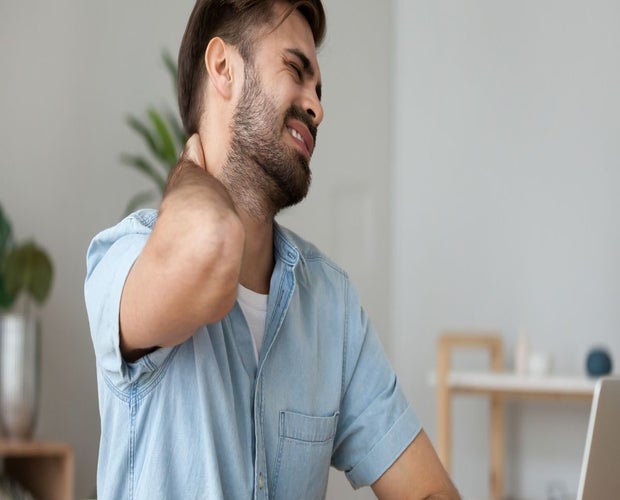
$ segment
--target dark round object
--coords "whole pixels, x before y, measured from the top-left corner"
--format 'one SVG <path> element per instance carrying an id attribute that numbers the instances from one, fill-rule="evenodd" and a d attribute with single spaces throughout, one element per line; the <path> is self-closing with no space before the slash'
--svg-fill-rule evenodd
<path id="1" fill-rule="evenodd" d="M 610 374 L 612 370 L 612 360 L 610 354 L 604 348 L 593 348 L 588 354 L 586 362 L 587 374 L 594 377 L 604 376 Z"/>

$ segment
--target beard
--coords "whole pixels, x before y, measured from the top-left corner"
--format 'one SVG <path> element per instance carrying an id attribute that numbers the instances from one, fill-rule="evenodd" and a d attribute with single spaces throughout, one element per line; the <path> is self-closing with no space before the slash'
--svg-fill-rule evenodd
<path id="1" fill-rule="evenodd" d="M 291 106 L 282 118 L 275 103 L 264 90 L 253 65 L 249 61 L 246 65 L 243 92 L 233 118 L 232 138 L 230 149 L 223 169 L 221 179 L 238 206 L 257 219 L 266 220 L 276 215 L 282 209 L 299 203 L 307 195 L 311 182 L 311 173 L 308 160 L 299 150 L 285 143 L 283 135 L 289 133 L 285 125 L 290 118 L 295 118 L 305 124 L 315 140 L 317 131 L 308 114 L 297 106 Z"/>

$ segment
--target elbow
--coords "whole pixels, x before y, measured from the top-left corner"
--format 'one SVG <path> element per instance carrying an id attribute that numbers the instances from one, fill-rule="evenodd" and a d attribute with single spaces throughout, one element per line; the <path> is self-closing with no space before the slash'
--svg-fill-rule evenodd
<path id="1" fill-rule="evenodd" d="M 217 322 L 224 318 L 234 306 L 237 295 L 237 291 L 245 244 L 245 230 L 242 223 L 235 213 L 231 213 L 221 217 L 207 228 L 201 228 L 194 234 L 193 247 L 190 251 L 189 262 L 194 271 L 195 287 L 200 324 L 207 324 Z"/>

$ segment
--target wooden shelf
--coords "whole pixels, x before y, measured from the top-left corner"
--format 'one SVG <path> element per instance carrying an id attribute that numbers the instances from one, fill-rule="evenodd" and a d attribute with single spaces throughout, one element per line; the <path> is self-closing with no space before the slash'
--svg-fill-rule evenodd
<path id="1" fill-rule="evenodd" d="M 4 461 L 4 473 L 21 484 L 25 488 L 38 500 L 73 500 L 74 462 L 73 451 L 69 445 L 62 443 L 35 441 L 13 441 L 0 439 L 0 456 Z"/>
<path id="2" fill-rule="evenodd" d="M 499 373 L 487 372 L 450 372 L 447 377 L 447 383 L 453 393 L 469 393 L 489 395 L 496 394 L 508 397 L 522 397 L 569 398 L 590 399 L 594 393 L 595 380 L 583 377 L 565 376 L 524 376 L 503 372 Z"/>
<path id="3" fill-rule="evenodd" d="M 595 381 L 584 377 L 558 376 L 525 376 L 504 372 L 503 349 L 501 336 L 495 333 L 474 334 L 461 332 L 445 334 L 440 337 L 437 350 L 437 374 L 435 379 L 437 394 L 438 454 L 448 472 L 451 468 L 452 426 L 452 396 L 459 394 L 470 394 L 487 396 L 490 401 L 490 482 L 491 498 L 498 500 L 503 499 L 504 469 L 504 426 L 505 400 L 514 398 L 565 399 L 574 399 L 590 401 L 594 393 Z M 451 358 L 454 350 L 463 348 L 486 349 L 490 356 L 490 370 L 485 372 L 453 372 Z"/>

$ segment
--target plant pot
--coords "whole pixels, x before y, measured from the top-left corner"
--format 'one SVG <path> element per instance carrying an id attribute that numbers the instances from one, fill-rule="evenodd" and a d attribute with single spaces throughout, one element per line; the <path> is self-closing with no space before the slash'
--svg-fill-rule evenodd
<path id="1" fill-rule="evenodd" d="M 0 315 L 0 422 L 3 433 L 8 439 L 29 439 L 33 435 L 37 419 L 39 399 L 40 345 L 40 330 L 38 320 L 34 317 L 15 314 Z"/>

